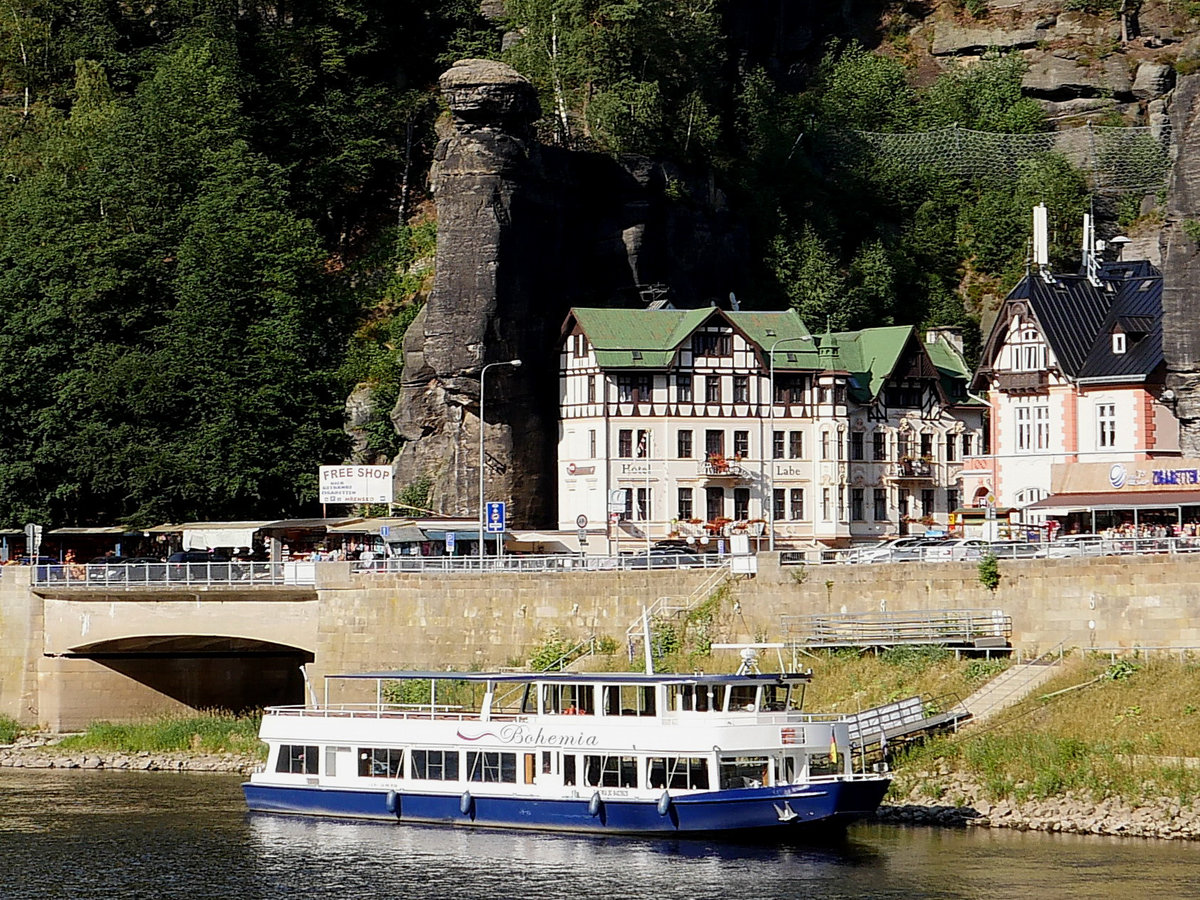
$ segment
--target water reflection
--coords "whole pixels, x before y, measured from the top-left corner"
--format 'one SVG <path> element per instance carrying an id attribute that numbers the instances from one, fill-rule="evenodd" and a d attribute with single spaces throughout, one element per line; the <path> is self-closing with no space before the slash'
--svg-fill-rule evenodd
<path id="1" fill-rule="evenodd" d="M 515 900 L 718 898 L 953 898 L 989 900 L 1043 893 L 1059 898 L 1174 898 L 1192 895 L 1200 869 L 1200 847 L 1174 843 L 983 831 L 943 831 L 870 825 L 853 828 L 845 840 L 831 845 L 754 845 L 726 841 L 611 838 L 315 820 L 245 813 L 237 778 L 143 773 L 31 773 L 0 770 L 0 857 L 10 875 L 0 882 L 0 896 L 27 898 L 190 897 L 435 898 Z"/>

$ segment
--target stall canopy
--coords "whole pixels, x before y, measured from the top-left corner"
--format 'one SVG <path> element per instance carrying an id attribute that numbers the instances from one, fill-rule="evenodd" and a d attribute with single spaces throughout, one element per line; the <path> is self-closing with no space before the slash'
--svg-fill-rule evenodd
<path id="1" fill-rule="evenodd" d="M 270 520 L 255 522 L 196 522 L 184 523 L 171 529 L 176 532 L 182 532 L 182 544 L 184 550 L 206 550 L 218 548 L 252 548 L 254 535 L 263 527 L 273 524 Z"/>
<path id="2" fill-rule="evenodd" d="M 1058 494 L 1048 496 L 1025 507 L 1026 511 L 1037 511 L 1052 515 L 1068 515 L 1073 513 L 1102 510 L 1159 509 L 1200 505 L 1200 491 L 1168 490 L 1170 491 L 1105 492 Z"/>
<path id="3" fill-rule="evenodd" d="M 329 533 L 334 534 L 381 535 L 390 543 L 413 543 L 427 540 L 425 533 L 410 519 L 403 519 L 383 517 L 361 519 L 329 527 Z"/>

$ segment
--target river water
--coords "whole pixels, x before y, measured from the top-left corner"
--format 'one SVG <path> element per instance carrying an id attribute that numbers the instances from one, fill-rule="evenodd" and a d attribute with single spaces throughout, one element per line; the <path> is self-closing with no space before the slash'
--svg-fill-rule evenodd
<path id="1" fill-rule="evenodd" d="M 237 777 L 202 774 L 0 770 L 0 898 L 374 898 L 560 900 L 787 898 L 1023 898 L 1119 900 L 1200 896 L 1200 845 L 975 829 L 965 831 L 873 825 L 853 826 L 844 840 L 825 846 L 755 846 L 723 841 L 599 838 L 251 815 L 244 810 Z"/>

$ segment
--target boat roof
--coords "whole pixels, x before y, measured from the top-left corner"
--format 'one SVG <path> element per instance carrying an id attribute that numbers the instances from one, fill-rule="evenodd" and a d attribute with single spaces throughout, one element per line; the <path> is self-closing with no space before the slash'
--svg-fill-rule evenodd
<path id="1" fill-rule="evenodd" d="M 655 685 L 660 684 L 713 684 L 803 682 L 812 681 L 812 672 L 789 673 L 713 674 L 695 673 L 691 674 L 663 673 L 648 674 L 626 672 L 604 673 L 538 672 L 457 672 L 443 671 L 403 671 L 344 674 L 332 674 L 324 677 L 332 679 L 369 680 L 449 680 L 475 682 L 603 684 Z"/>

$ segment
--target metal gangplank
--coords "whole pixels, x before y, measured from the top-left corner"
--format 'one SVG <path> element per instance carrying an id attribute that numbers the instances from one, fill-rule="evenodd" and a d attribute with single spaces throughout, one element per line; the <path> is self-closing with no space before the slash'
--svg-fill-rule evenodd
<path id="1" fill-rule="evenodd" d="M 782 628 L 786 642 L 795 649 L 884 648 L 902 645 L 938 645 L 963 649 L 1009 650 L 1012 631 L 1012 618 L 1001 610 L 951 609 L 793 616 L 782 616 Z"/>
<path id="2" fill-rule="evenodd" d="M 959 725 L 971 718 L 971 712 L 957 698 L 949 696 L 937 698 L 926 696 L 913 696 L 898 701 L 862 711 L 845 719 L 849 723 L 852 749 L 856 752 L 877 749 L 882 750 L 890 743 L 904 743 L 937 731 L 956 730 Z"/>

